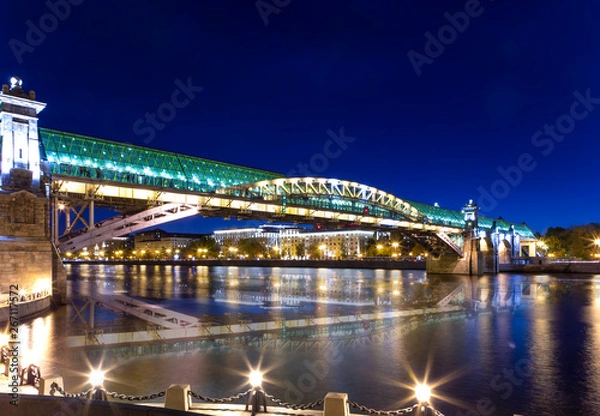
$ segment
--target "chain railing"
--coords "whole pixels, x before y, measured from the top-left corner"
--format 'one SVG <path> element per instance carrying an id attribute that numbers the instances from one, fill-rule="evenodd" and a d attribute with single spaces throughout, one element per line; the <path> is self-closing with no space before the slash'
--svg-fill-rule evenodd
<path id="1" fill-rule="evenodd" d="M 188 391 L 188 395 L 196 399 L 204 402 L 221 404 L 224 403 L 230 403 L 243 397 L 248 396 L 252 389 L 247 390 L 247 391 L 239 393 L 235 395 L 224 398 L 214 398 L 206 397 L 192 391 Z"/>
<path id="2" fill-rule="evenodd" d="M 50 387 L 50 395 L 54 395 L 55 391 L 68 398 L 91 398 L 92 394 L 97 390 L 103 391 L 107 396 L 124 401 L 146 401 L 155 399 L 165 397 L 166 391 L 140 396 L 127 395 L 114 392 L 108 392 L 101 388 L 91 388 L 86 391 L 74 394 L 65 392 L 55 381 Z M 367 415 L 374 416 L 397 416 L 414 414 L 417 408 L 423 404 L 417 404 L 401 409 L 387 411 L 370 408 L 353 401 L 348 401 L 349 407 Z M 298 404 L 288 403 L 270 394 L 261 391 L 265 398 L 278 406 L 293 410 L 313 410 L 320 408 L 324 405 L 324 399 L 304 404 Z M 252 393 L 253 389 L 248 390 L 228 397 L 220 398 L 215 398 L 203 396 L 193 391 L 188 391 L 188 396 L 197 400 L 208 403 L 219 404 L 230 403 L 245 397 L 247 398 Z M 425 405 L 432 411 L 434 416 L 445 416 L 439 411 L 434 409 L 429 405 Z"/>
<path id="3" fill-rule="evenodd" d="M 166 395 L 166 391 L 161 391 L 161 392 L 140 396 L 134 396 L 130 395 L 120 394 L 116 392 L 106 392 L 107 396 L 120 400 L 127 401 L 146 401 L 164 397 Z"/>
<path id="4" fill-rule="evenodd" d="M 378 410 L 370 408 L 353 401 L 348 401 L 349 406 L 359 411 L 368 415 L 379 416 L 392 416 L 409 415 L 414 414 L 416 409 L 422 404 L 417 404 L 401 409 L 386 411 Z M 425 405 L 433 411 L 434 416 L 444 416 L 442 413 L 428 405 Z"/>
<path id="5" fill-rule="evenodd" d="M 317 401 L 306 404 L 295 404 L 287 403 L 279 399 L 272 395 L 264 393 L 265 397 L 274 403 L 280 406 L 288 409 L 297 410 L 313 410 L 318 407 L 320 407 L 324 404 L 324 399 L 317 400 Z"/>
<path id="6" fill-rule="evenodd" d="M 50 396 L 54 396 L 55 392 L 57 392 L 68 398 L 74 398 L 89 397 L 94 388 L 90 388 L 89 390 L 83 392 L 77 393 L 74 394 L 65 392 L 56 382 L 53 382 L 50 387 Z"/>
<path id="7" fill-rule="evenodd" d="M 90 398 L 95 391 L 98 390 L 103 391 L 106 395 L 119 400 L 128 401 L 146 401 L 164 397 L 166 395 L 166 391 L 162 391 L 158 393 L 155 393 L 147 395 L 137 396 L 121 394 L 116 392 L 109 392 L 101 388 L 93 387 L 84 392 L 76 393 L 72 394 L 65 391 L 55 382 L 50 385 L 50 395 L 54 396 L 55 392 L 62 394 L 65 398 Z"/>

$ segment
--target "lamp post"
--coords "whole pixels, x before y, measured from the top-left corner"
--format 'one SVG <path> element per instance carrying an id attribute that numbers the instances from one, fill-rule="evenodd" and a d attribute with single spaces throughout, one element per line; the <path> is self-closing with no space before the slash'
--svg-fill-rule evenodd
<path id="1" fill-rule="evenodd" d="M 417 416 L 435 416 L 435 409 L 430 405 L 429 401 L 431 397 L 431 388 L 427 385 L 423 383 L 420 383 L 415 386 L 415 396 L 418 402 L 413 411 L 413 414 Z"/>
<path id="2" fill-rule="evenodd" d="M 90 399 L 107 401 L 107 396 L 106 391 L 103 387 L 104 377 L 104 372 L 97 370 L 93 370 L 89 376 L 89 383 L 93 386 L 89 393 L 88 398 Z"/>
<path id="3" fill-rule="evenodd" d="M 247 397 L 245 410 L 247 411 L 250 403 L 252 407 L 252 416 L 253 416 L 260 411 L 261 401 L 263 406 L 263 410 L 266 414 L 267 410 L 266 403 L 266 398 L 262 386 L 263 376 L 261 372 L 257 370 L 253 370 L 249 375 L 249 382 L 252 388 L 249 392 Z"/>

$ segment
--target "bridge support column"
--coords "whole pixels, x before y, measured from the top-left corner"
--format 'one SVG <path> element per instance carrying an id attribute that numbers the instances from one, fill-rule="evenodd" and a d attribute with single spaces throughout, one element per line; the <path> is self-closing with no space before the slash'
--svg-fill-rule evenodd
<path id="1" fill-rule="evenodd" d="M 35 300 L 46 294 L 52 296 L 54 302 L 58 304 L 64 304 L 66 300 L 66 272 L 54 245 L 50 239 L 48 203 L 46 198 L 38 196 L 26 191 L 20 191 L 12 193 L 0 193 L 0 234 L 2 241 L 0 249 L 0 294 L 7 294 L 16 287 L 24 292 L 27 299 Z"/>
<path id="2" fill-rule="evenodd" d="M 426 269 L 427 273 L 438 274 L 474 275 L 479 276 L 485 272 L 484 255 L 479 247 L 480 239 L 475 237 L 471 232 L 467 232 L 464 237 L 463 258 L 454 253 L 448 253 L 437 256 L 429 255 L 426 260 Z"/>

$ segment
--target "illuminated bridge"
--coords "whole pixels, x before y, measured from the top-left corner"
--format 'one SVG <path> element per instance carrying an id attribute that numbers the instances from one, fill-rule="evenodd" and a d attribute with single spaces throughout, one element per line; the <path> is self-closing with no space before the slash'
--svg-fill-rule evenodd
<path id="1" fill-rule="evenodd" d="M 348 181 L 324 178 L 287 178 L 278 173 L 246 167 L 49 129 L 40 129 L 40 136 L 52 181 L 51 194 L 55 203 L 55 215 L 59 215 L 59 209 L 66 209 L 69 213 L 65 233 L 58 238 L 57 245 L 60 251 L 71 251 L 152 226 L 195 215 L 290 221 L 306 223 L 347 224 L 365 227 L 403 230 L 435 253 L 450 251 L 463 257 L 464 234 L 468 226 L 463 212 L 403 199 L 370 186 Z M 503 234 L 505 241 L 510 233 L 523 240 L 530 240 L 535 238 L 528 226 L 479 216 L 478 227 Z M 99 207 L 107 207 L 121 211 L 120 216 L 95 224 L 93 210 Z M 74 231 L 78 221 L 84 222 L 84 227 Z"/>
<path id="2" fill-rule="evenodd" d="M 9 192 L 23 190 L 51 199 L 52 240 L 59 251 L 64 253 L 99 243 L 108 239 L 180 219 L 198 215 L 206 217 L 225 217 L 319 224 L 334 227 L 350 226 L 375 229 L 395 229 L 422 244 L 433 255 L 428 258 L 428 267 L 438 260 L 440 272 L 459 273 L 486 270 L 497 271 L 497 264 L 510 262 L 523 255 L 535 255 L 535 238 L 528 226 L 479 216 L 476 205 L 469 203 L 461 212 L 407 200 L 368 185 L 330 178 L 289 178 L 277 173 L 119 142 L 37 127 L 37 115 L 46 105 L 35 100 L 35 93 L 26 94 L 21 88 L 20 80 L 10 86 L 4 86 L 0 98 L 2 158 L 2 189 Z M 115 217 L 99 222 L 95 219 L 96 208 L 108 208 L 120 213 Z M 65 227 L 58 227 L 63 220 Z"/>

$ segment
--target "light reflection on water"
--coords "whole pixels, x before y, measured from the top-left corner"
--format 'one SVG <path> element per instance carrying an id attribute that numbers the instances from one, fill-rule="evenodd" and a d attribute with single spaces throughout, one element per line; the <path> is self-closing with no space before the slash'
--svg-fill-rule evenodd
<path id="1" fill-rule="evenodd" d="M 253 337 L 248 337 L 248 345 L 207 344 L 201 348 L 171 352 L 122 358 L 118 348 L 105 355 L 104 362 L 113 367 L 107 375 L 107 389 L 128 394 L 146 394 L 159 391 L 174 383 L 189 383 L 194 391 L 207 396 L 222 397 L 246 389 L 246 374 L 250 367 L 262 361 L 262 368 L 268 368 L 265 387 L 271 393 L 291 402 L 307 402 L 321 398 L 329 391 L 347 391 L 351 399 L 375 408 L 396 408 L 405 404 L 411 393 L 400 386 L 414 384 L 411 373 L 421 379 L 427 372 L 430 383 L 452 376 L 452 380 L 437 387 L 435 392 L 448 400 L 433 399 L 436 406 L 447 415 L 456 415 L 461 407 L 476 410 L 478 403 L 495 414 L 600 414 L 600 279 L 594 281 L 592 276 L 579 276 L 573 281 L 563 280 L 566 276 L 529 276 L 509 274 L 479 278 L 427 276 L 422 272 L 372 270 L 157 266 L 69 265 L 70 277 L 78 276 L 96 290 L 118 292 L 124 291 L 185 313 L 222 319 L 228 315 L 237 319 L 286 318 L 300 314 L 321 315 L 417 307 L 436 301 L 459 284 L 464 284 L 464 300 L 478 302 L 484 312 L 442 322 L 429 322 L 409 332 L 395 334 L 389 329 L 371 332 L 359 328 L 326 336 L 327 346 L 312 334 L 276 349 L 268 349 Z M 43 357 L 42 371 L 63 373 L 69 390 L 76 392 L 86 389 L 84 375 L 89 365 L 80 353 L 64 350 L 64 338 L 59 334 L 67 330 L 65 309 L 29 324 L 22 336 L 30 337 L 27 346 Z M 100 326 L 124 318 L 98 311 Z M 265 301 L 282 303 L 279 309 L 265 308 Z M 48 337 L 51 341 L 48 348 L 37 342 Z M 99 362 L 100 352 L 90 360 Z"/>

